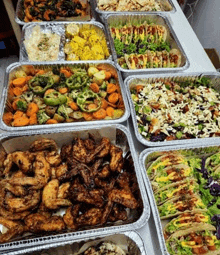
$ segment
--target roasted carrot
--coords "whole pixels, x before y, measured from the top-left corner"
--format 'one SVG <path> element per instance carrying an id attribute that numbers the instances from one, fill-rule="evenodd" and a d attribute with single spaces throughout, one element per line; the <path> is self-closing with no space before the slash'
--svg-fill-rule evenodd
<path id="1" fill-rule="evenodd" d="M 41 75 L 45 74 L 45 70 L 41 69 L 42 70 L 38 70 L 37 74 L 36 72 L 37 75 Z"/>
<path id="2" fill-rule="evenodd" d="M 10 125 L 13 119 L 13 114 L 11 112 L 7 112 L 3 114 L 3 121 L 4 121 L 6 125 Z"/>
<path id="3" fill-rule="evenodd" d="M 105 118 L 106 117 L 106 113 L 105 109 L 100 108 L 98 111 L 94 112 L 93 113 L 93 117 L 96 119 L 100 120 Z"/>
<path id="4" fill-rule="evenodd" d="M 13 85 L 16 87 L 23 87 L 25 85 L 26 81 L 26 77 L 19 77 L 21 78 L 17 78 L 13 80 Z"/>
<path id="5" fill-rule="evenodd" d="M 114 104 L 118 101 L 119 97 L 118 93 L 114 92 L 115 93 L 110 94 L 108 98 L 108 101 L 113 104 Z"/>
<path id="6" fill-rule="evenodd" d="M 97 107 L 97 105 L 95 104 L 89 104 L 88 106 L 88 110 L 96 109 Z"/>
<path id="7" fill-rule="evenodd" d="M 29 120 L 29 124 L 31 125 L 35 125 L 38 124 L 37 115 L 38 114 L 34 113 L 30 116 Z"/>
<path id="8" fill-rule="evenodd" d="M 14 95 L 16 96 L 20 96 L 23 92 L 22 88 L 20 87 L 14 87 L 13 90 Z"/>
<path id="9" fill-rule="evenodd" d="M 109 94 L 114 93 L 117 89 L 116 85 L 111 83 L 110 82 L 107 86 L 107 93 Z"/>
<path id="10" fill-rule="evenodd" d="M 69 70 L 63 68 L 63 69 L 60 70 L 60 73 L 62 73 L 66 76 L 65 77 L 69 78 L 72 74 Z"/>
<path id="11" fill-rule="evenodd" d="M 63 88 L 59 88 L 59 92 L 62 94 L 64 94 L 68 92 L 68 88 L 64 87 Z"/>
<path id="12" fill-rule="evenodd" d="M 110 79 L 112 75 L 111 76 L 111 72 L 107 71 L 103 71 L 105 72 L 105 80 L 109 80 Z"/>
<path id="13" fill-rule="evenodd" d="M 101 108 L 106 109 L 108 107 L 108 103 L 103 97 L 101 100 Z"/>
<path id="14" fill-rule="evenodd" d="M 14 115 L 14 119 L 22 117 L 24 114 L 24 112 L 17 110 L 19 111 L 16 111 Z"/>
<path id="15" fill-rule="evenodd" d="M 57 124 L 58 122 L 58 121 L 54 119 L 50 119 L 46 121 L 46 124 Z"/>
<path id="16" fill-rule="evenodd" d="M 70 109 L 77 111 L 79 109 L 78 105 L 74 102 L 72 102 L 68 105 L 72 108 Z"/>
<path id="17" fill-rule="evenodd" d="M 43 94 L 46 95 L 50 93 L 56 91 L 53 89 L 50 89 L 46 90 L 47 91 Z"/>
<path id="18" fill-rule="evenodd" d="M 27 112 L 26 113 L 28 117 L 29 115 L 29 117 L 33 115 L 34 114 L 36 114 L 39 110 L 39 108 L 37 104 L 33 102 L 32 102 L 28 104 Z"/>
<path id="19" fill-rule="evenodd" d="M 20 126 L 25 126 L 29 125 L 30 120 L 26 116 L 22 116 L 22 117 L 14 119 L 14 122 L 13 120 L 12 125 L 17 127 Z"/>
<path id="20" fill-rule="evenodd" d="M 90 86 L 90 88 L 93 92 L 98 93 L 99 91 L 99 86 L 95 83 L 91 83 Z"/>
<path id="21" fill-rule="evenodd" d="M 142 85 L 137 85 L 136 88 L 137 93 L 138 93 L 145 87 Z"/>
<path id="22" fill-rule="evenodd" d="M 112 117 L 113 117 L 114 113 L 114 108 L 112 107 L 107 107 L 106 110 L 107 116 Z"/>
<path id="23" fill-rule="evenodd" d="M 83 112 L 83 118 L 87 121 L 91 121 L 93 119 L 93 115 L 94 114 L 90 113 Z"/>

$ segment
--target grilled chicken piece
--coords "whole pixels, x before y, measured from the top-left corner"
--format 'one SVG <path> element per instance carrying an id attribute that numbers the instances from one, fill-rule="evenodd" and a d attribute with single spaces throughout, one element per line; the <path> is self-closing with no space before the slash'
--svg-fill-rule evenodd
<path id="1" fill-rule="evenodd" d="M 69 200 L 61 198 L 58 198 L 59 185 L 59 181 L 57 179 L 53 179 L 44 187 L 42 197 L 42 201 L 45 206 L 49 209 L 57 209 L 62 206 L 69 206 L 73 204 L 69 201 Z"/>
<path id="2" fill-rule="evenodd" d="M 119 148 L 119 147 L 112 145 L 111 144 L 110 151 L 111 158 L 110 163 L 110 167 L 111 171 L 114 171 L 121 172 L 121 171 L 123 167 L 123 153 L 122 149 Z"/>
<path id="3" fill-rule="evenodd" d="M 124 206 L 129 208 L 134 209 L 138 207 L 138 203 L 137 201 L 131 192 L 124 189 L 121 190 L 117 189 L 113 189 L 109 194 L 109 199 L 114 202 L 124 205 Z"/>
<path id="4" fill-rule="evenodd" d="M 54 140 L 45 138 L 42 138 L 42 139 L 34 141 L 31 145 L 29 150 L 32 152 L 45 151 L 43 150 L 52 151 L 58 151 L 58 148 L 56 142 Z"/>

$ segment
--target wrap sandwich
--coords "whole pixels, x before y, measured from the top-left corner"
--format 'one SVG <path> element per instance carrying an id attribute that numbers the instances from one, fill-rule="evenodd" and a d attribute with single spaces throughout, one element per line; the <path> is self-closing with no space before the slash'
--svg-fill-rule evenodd
<path id="1" fill-rule="evenodd" d="M 207 211 L 207 207 L 206 206 L 203 202 L 201 198 L 198 194 L 187 194 L 187 193 L 183 195 L 178 197 L 179 196 L 174 197 L 168 201 L 158 207 L 158 210 L 159 212 L 161 220 L 171 218 L 179 215 L 185 212 L 185 213 L 188 212 L 198 209 L 197 210 L 201 212 L 205 212 Z"/>
<path id="2" fill-rule="evenodd" d="M 195 179 L 193 178 L 187 178 L 182 181 L 176 182 L 165 186 L 160 189 L 156 192 L 155 191 L 154 195 L 156 202 L 157 205 L 160 205 L 170 200 L 174 197 L 180 196 L 186 194 L 191 194 L 198 193 L 199 191 L 199 186 Z"/>
<path id="3" fill-rule="evenodd" d="M 189 228 L 182 230 L 177 231 L 168 238 L 166 242 L 167 248 L 170 255 L 191 255 L 196 254 L 215 255 L 219 255 L 220 253 L 220 240 L 217 240 L 216 236 L 214 235 L 215 227 L 210 224 L 205 223 L 203 224 L 194 224 Z"/>
<path id="4" fill-rule="evenodd" d="M 165 226 L 164 231 L 164 235 L 165 239 L 167 239 L 174 233 L 179 230 L 183 230 L 189 228 L 193 225 L 197 224 L 197 225 L 206 223 L 211 224 L 210 216 L 204 213 L 195 210 L 192 212 L 184 213 L 173 219 Z"/>

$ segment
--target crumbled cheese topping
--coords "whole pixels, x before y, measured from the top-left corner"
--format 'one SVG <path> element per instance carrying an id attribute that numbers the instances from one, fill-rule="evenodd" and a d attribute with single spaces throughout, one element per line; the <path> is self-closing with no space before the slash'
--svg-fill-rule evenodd
<path id="1" fill-rule="evenodd" d="M 163 133 L 165 135 L 164 140 L 172 136 L 176 139 L 199 137 L 204 137 L 215 136 L 220 130 L 220 116 L 219 112 L 220 108 L 220 96 L 214 89 L 203 86 L 195 87 L 191 86 L 182 88 L 173 82 L 171 87 L 163 82 L 152 83 L 144 85 L 143 89 L 134 95 L 134 93 L 132 96 L 136 111 L 139 130 L 143 136 L 149 138 L 152 134 L 155 135 Z"/>

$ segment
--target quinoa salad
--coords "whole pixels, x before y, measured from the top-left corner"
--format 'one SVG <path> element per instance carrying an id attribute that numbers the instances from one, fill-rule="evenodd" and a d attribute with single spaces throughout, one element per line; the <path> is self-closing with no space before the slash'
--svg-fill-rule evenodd
<path id="1" fill-rule="evenodd" d="M 220 95 L 212 86 L 210 79 L 204 77 L 199 79 L 178 82 L 159 80 L 153 83 L 139 84 L 131 88 L 131 95 L 135 110 L 139 133 L 146 139 L 153 142 L 196 138 L 200 138 L 220 136 Z"/>

